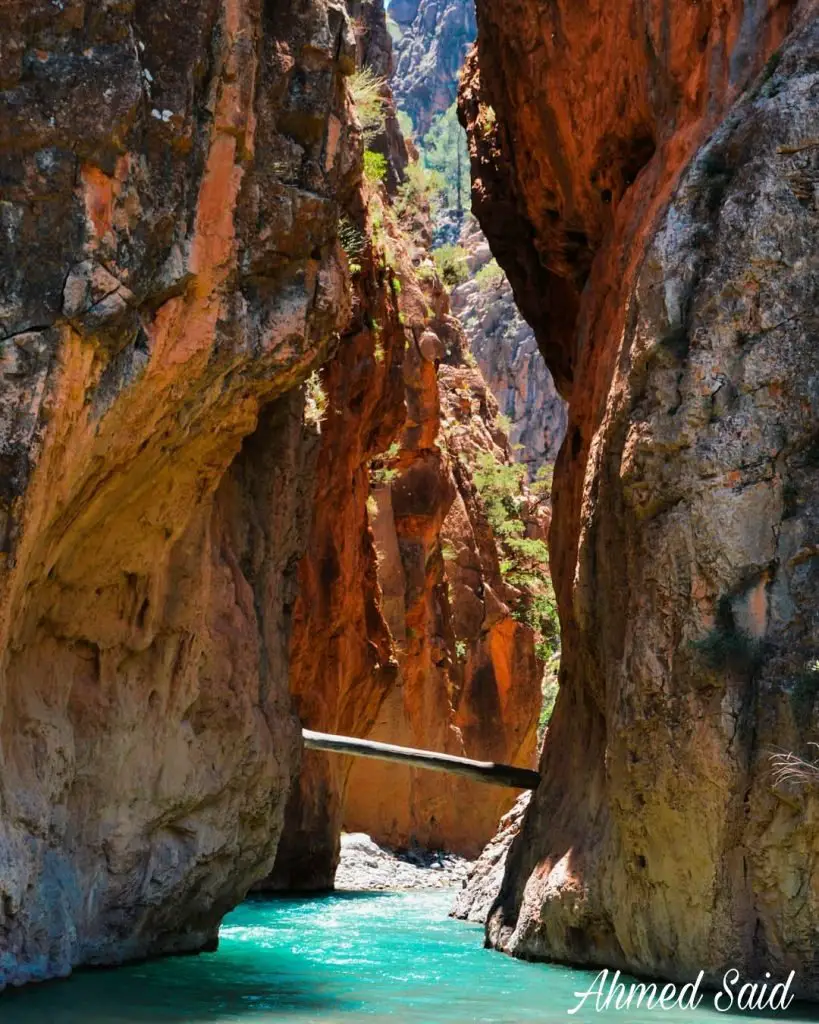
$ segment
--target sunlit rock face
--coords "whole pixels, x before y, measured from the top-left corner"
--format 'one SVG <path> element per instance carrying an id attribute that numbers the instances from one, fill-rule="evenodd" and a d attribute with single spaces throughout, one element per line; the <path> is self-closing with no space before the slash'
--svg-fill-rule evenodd
<path id="1" fill-rule="evenodd" d="M 777 783 L 771 772 L 771 750 L 806 751 L 817 735 L 816 537 L 819 497 L 814 466 L 819 399 L 816 335 L 819 28 L 815 3 L 585 4 L 478 0 L 479 42 L 462 94 L 462 113 L 470 128 L 477 214 L 563 394 L 571 400 L 567 441 L 558 460 L 551 548 L 563 630 L 561 690 L 541 761 L 542 781 L 510 855 L 503 888 L 487 925 L 492 944 L 520 955 L 626 968 L 636 973 L 689 979 L 702 969 L 715 980 L 728 965 L 756 975 L 796 971 L 795 989 L 819 997 L 815 937 L 819 919 L 817 793 L 804 786 Z"/>
<path id="2" fill-rule="evenodd" d="M 507 584 L 501 572 L 496 538 L 488 521 L 473 480 L 478 458 L 485 453 L 503 462 L 509 459 L 506 439 L 497 423 L 497 406 L 479 371 L 462 364 L 440 366 L 436 380 L 433 363 L 415 354 L 412 380 L 418 396 L 408 400 L 411 421 L 405 430 L 397 480 L 376 494 L 377 510 L 373 525 L 384 614 L 396 643 L 398 682 L 389 692 L 368 735 L 373 740 L 527 767 L 535 762 L 542 665 L 535 656 L 533 632 L 513 614 L 521 594 Z M 366 831 L 385 844 L 401 848 L 416 845 L 475 857 L 492 835 L 501 815 L 511 807 L 517 793 L 457 777 L 373 761 L 359 761 L 352 768 L 343 816 L 350 831 Z"/>
<path id="3" fill-rule="evenodd" d="M 398 107 L 409 114 L 419 137 L 425 135 L 436 116 L 448 109 L 456 99 L 459 75 L 469 48 L 475 39 L 476 29 L 474 0 L 392 0 L 388 14 L 398 27 L 393 38 L 395 61 L 393 84 Z"/>
<path id="4" fill-rule="evenodd" d="M 558 393 L 538 346 L 534 333 L 516 307 L 511 287 L 504 273 L 492 259 L 488 243 L 473 218 L 469 218 L 461 235 L 461 243 L 466 251 L 470 278 L 452 290 L 452 309 L 461 321 L 472 353 L 505 418 L 505 424 L 515 460 L 526 465 L 531 480 L 544 468 L 553 464 L 565 436 L 568 418 L 567 405 Z"/>
<path id="5" fill-rule="evenodd" d="M 6 4 L 0 14 L 0 206 L 4 243 L 0 259 L 0 462 L 2 466 L 0 596 L 0 793 L 0 984 L 63 975 L 76 965 L 203 948 L 214 941 L 220 918 L 272 864 L 300 744 L 287 686 L 289 623 L 296 594 L 296 569 L 308 530 L 316 437 L 303 423 L 300 382 L 329 353 L 350 315 L 346 263 L 335 240 L 338 202 L 356 186 L 362 141 L 349 122 L 344 75 L 354 67 L 354 41 L 345 11 L 322 0 L 197 0 L 107 4 Z"/>

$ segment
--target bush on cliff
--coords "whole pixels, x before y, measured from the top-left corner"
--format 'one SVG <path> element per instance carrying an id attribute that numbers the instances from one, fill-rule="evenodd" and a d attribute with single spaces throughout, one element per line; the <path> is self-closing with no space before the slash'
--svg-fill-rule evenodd
<path id="1" fill-rule="evenodd" d="M 445 245 L 433 250 L 432 254 L 439 275 L 444 283 L 451 288 L 463 283 L 468 279 L 469 274 L 466 251 L 462 246 Z"/>
<path id="2" fill-rule="evenodd" d="M 477 457 L 474 481 L 482 500 L 486 516 L 498 543 L 501 572 L 506 582 L 521 591 L 521 600 L 513 612 L 515 617 L 531 627 L 535 633 L 536 651 L 541 660 L 548 660 L 559 647 L 559 634 L 556 601 L 549 571 L 548 547 L 541 539 L 526 537 L 526 527 L 521 514 L 525 499 L 523 491 L 526 469 L 521 464 L 503 463 L 490 453 L 483 453 Z"/>

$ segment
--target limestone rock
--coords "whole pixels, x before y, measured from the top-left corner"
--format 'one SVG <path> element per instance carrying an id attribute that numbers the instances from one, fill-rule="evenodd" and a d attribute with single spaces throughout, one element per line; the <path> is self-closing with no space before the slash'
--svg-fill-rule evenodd
<path id="1" fill-rule="evenodd" d="M 804 751 L 817 736 L 815 537 L 819 503 L 813 459 L 817 418 L 816 297 L 819 18 L 816 3 L 615 4 L 596 9 L 569 2 L 478 0 L 479 44 L 461 96 L 472 145 L 476 212 L 563 394 L 571 400 L 567 441 L 557 462 L 551 548 L 563 633 L 561 688 L 540 761 L 543 779 L 510 853 L 502 891 L 487 925 L 492 944 L 522 956 L 621 968 L 641 975 L 718 980 L 729 965 L 749 976 L 796 974 L 797 991 L 817 999 L 819 793 L 776 783 L 769 768 L 772 749 Z"/>
<path id="2" fill-rule="evenodd" d="M 452 307 L 462 324 L 472 353 L 508 424 L 508 434 L 515 460 L 526 464 L 531 478 L 544 466 L 553 464 L 565 436 L 568 417 L 567 405 L 557 392 L 551 375 L 540 353 L 535 335 L 516 307 L 511 287 L 503 271 L 493 263 L 488 244 L 474 219 L 469 218 L 462 233 L 461 242 L 468 255 L 470 280 L 452 290 Z"/>
<path id="3" fill-rule="evenodd" d="M 395 65 L 393 85 L 399 109 L 406 111 L 412 119 L 414 129 L 419 136 L 425 135 L 435 117 L 449 108 L 456 99 L 458 78 L 468 49 L 474 40 L 476 32 L 474 0 L 413 0 L 406 2 L 400 0 L 390 4 L 389 15 L 398 24 L 400 38 L 394 39 Z"/>
<path id="4" fill-rule="evenodd" d="M 519 797 L 514 806 L 501 820 L 496 833 L 470 868 L 461 890 L 455 900 L 452 916 L 477 923 L 485 923 L 500 892 L 505 872 L 507 858 L 513 841 L 520 832 L 525 813 L 531 799 L 531 793 L 524 793 Z"/>
<path id="5" fill-rule="evenodd" d="M 0 219 L 4 243 L 0 261 L 0 650 L 0 985 L 63 975 L 75 966 L 200 949 L 214 943 L 220 919 L 272 865 L 300 746 L 288 690 L 288 634 L 298 563 L 307 535 L 316 436 L 303 422 L 302 381 L 329 353 L 350 312 L 346 261 L 336 241 L 338 202 L 351 194 L 360 171 L 361 139 L 349 123 L 343 69 L 349 62 L 347 17 L 337 4 L 214 0 L 113 4 L 5 4 L 0 12 Z"/>
<path id="6" fill-rule="evenodd" d="M 341 852 L 335 883 L 336 889 L 357 891 L 368 890 L 397 890 L 454 888 L 465 881 L 469 862 L 453 854 L 416 850 L 398 851 L 376 844 L 367 834 L 355 833 L 341 835 Z"/>

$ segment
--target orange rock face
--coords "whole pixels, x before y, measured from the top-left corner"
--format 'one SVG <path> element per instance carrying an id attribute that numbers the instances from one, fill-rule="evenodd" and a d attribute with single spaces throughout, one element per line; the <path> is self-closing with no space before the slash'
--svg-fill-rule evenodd
<path id="1" fill-rule="evenodd" d="M 319 453 L 317 495 L 310 542 L 299 571 L 300 593 L 293 615 L 291 686 L 299 719 L 309 728 L 527 765 L 534 761 L 541 667 L 535 658 L 532 631 L 511 617 L 512 594 L 502 583 L 495 542 L 478 503 L 471 479 L 476 453 L 490 450 L 505 459 L 505 441 L 496 423 L 497 408 L 478 372 L 441 364 L 442 358 L 461 365 L 464 339 L 458 323 L 450 315 L 447 295 L 432 271 L 418 275 L 416 267 L 428 260 L 429 212 L 421 202 L 404 211 L 399 225 L 394 186 L 407 159 L 389 95 L 385 95 L 386 126 L 370 144 L 387 157 L 390 168 L 384 187 L 364 186 L 359 212 L 366 249 L 357 256 L 353 324 L 324 376 L 329 404 Z M 326 753 L 305 752 L 299 782 L 291 794 L 274 871 L 261 887 L 315 890 L 333 886 L 342 824 L 394 845 L 422 844 L 477 855 L 515 794 L 371 761 L 362 763 Z M 390 55 L 382 4 L 367 4 L 358 27 L 360 58 L 377 71 L 389 71 Z"/>
<path id="2" fill-rule="evenodd" d="M 399 671 L 397 684 L 387 696 L 369 739 L 526 766 L 534 763 L 542 667 L 535 657 L 533 632 L 511 616 L 511 599 L 501 579 L 495 541 L 479 503 L 472 478 L 477 453 L 492 452 L 502 459 L 504 439 L 495 422 L 497 408 L 478 370 L 442 365 L 437 380 L 428 371 L 433 368 L 417 351 L 406 358 L 417 361 L 416 386 L 435 388 L 428 399 L 407 402 L 427 409 L 425 420 L 405 430 L 397 481 L 375 493 L 378 510 L 373 526 L 385 615 L 396 642 Z M 344 814 L 345 828 L 369 833 L 377 840 L 400 848 L 415 844 L 476 856 L 516 797 L 514 792 L 392 764 L 367 761 L 355 764 L 350 775 Z M 415 437 L 434 441 L 430 447 L 410 447 Z M 441 426 L 432 431 L 430 419 Z"/>
<path id="3" fill-rule="evenodd" d="M 383 617 L 375 551 L 369 526 L 370 460 L 388 447 L 403 423 L 405 414 L 403 368 L 405 337 L 390 279 L 379 281 L 380 250 L 361 257 L 367 268 L 357 277 L 353 323 L 340 344 L 338 356 L 321 371 L 327 398 L 327 414 L 322 424 L 312 525 L 307 551 L 299 567 L 299 595 L 293 611 L 290 678 L 295 710 L 303 726 L 344 735 L 366 733 L 397 676 L 392 640 Z M 317 890 L 331 888 L 338 860 L 342 807 L 351 760 L 304 750 L 299 780 L 291 793 L 274 871 L 260 888 Z"/>
<path id="4" fill-rule="evenodd" d="M 570 399 L 569 431 L 556 470 L 551 550 L 563 632 L 561 690 L 540 763 L 543 779 L 511 852 L 502 891 L 487 924 L 492 943 L 519 955 L 620 967 L 642 974 L 719 979 L 729 965 L 751 974 L 796 972 L 796 987 L 807 996 L 819 996 L 815 971 L 817 795 L 802 787 L 777 783 L 770 770 L 772 749 L 806 751 L 818 728 L 813 536 L 819 509 L 812 455 L 817 417 L 815 344 L 805 312 L 815 303 L 817 83 L 817 9 L 815 3 L 587 3 L 478 0 L 479 40 L 462 92 L 462 112 L 472 139 L 476 211 L 563 394 Z"/>
<path id="5" fill-rule="evenodd" d="M 74 966 L 201 948 L 214 942 L 220 918 L 272 864 L 300 747 L 287 684 L 289 623 L 312 488 L 311 429 L 303 424 L 302 380 L 327 356 L 350 317 L 347 265 L 336 239 L 337 201 L 353 191 L 362 142 L 349 121 L 343 75 L 353 67 L 354 41 L 344 14 L 326 3 L 261 5 L 250 0 L 161 1 L 147 5 L 5 5 L 0 13 L 0 136 L 4 249 L 0 257 L 2 560 L 0 564 L 0 797 L 0 985 L 65 974 Z"/>

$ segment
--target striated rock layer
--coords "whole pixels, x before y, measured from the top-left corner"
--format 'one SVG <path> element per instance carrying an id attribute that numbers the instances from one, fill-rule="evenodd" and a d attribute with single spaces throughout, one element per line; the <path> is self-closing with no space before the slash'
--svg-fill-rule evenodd
<path id="1" fill-rule="evenodd" d="M 551 549 L 563 631 L 562 685 L 540 763 L 543 779 L 510 855 L 502 891 L 487 923 L 490 942 L 517 955 L 620 967 L 642 974 L 717 980 L 729 965 L 751 974 L 796 972 L 794 990 L 819 998 L 816 934 L 819 926 L 819 794 L 775 779 L 769 770 L 771 749 L 803 751 L 819 730 L 816 537 L 819 506 L 815 460 L 819 399 L 816 331 L 819 151 L 819 21 L 815 2 L 593 3 L 478 0 L 479 44 L 461 98 L 473 150 L 476 212 L 563 394 L 571 399 L 568 439 L 557 462 Z"/>
<path id="2" fill-rule="evenodd" d="M 348 122 L 344 75 L 354 67 L 355 43 L 344 11 L 322 0 L 193 0 L 132 5 L 71 1 L 54 6 L 5 4 L 0 15 L 0 210 L 5 244 L 0 258 L 0 521 L 0 985 L 65 974 L 75 965 L 198 949 L 215 941 L 219 919 L 272 864 L 300 745 L 287 687 L 288 636 L 298 564 L 308 529 L 315 433 L 304 425 L 300 382 L 327 354 L 349 316 L 347 264 L 335 239 L 339 199 L 352 192 L 360 167 L 361 137 Z"/>

